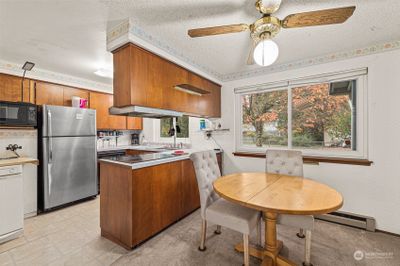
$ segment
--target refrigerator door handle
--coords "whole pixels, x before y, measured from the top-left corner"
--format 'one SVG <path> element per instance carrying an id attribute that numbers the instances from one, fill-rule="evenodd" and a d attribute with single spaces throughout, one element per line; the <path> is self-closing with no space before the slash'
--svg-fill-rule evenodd
<path id="1" fill-rule="evenodd" d="M 49 141 L 49 146 L 48 155 L 49 153 L 48 163 L 51 164 L 52 162 L 53 157 L 52 152 L 52 141 L 53 143 L 52 136 L 52 118 L 50 110 L 48 110 L 47 113 L 47 118 L 48 123 L 47 128 L 47 133 Z"/>
<path id="2" fill-rule="evenodd" d="M 47 164 L 48 178 L 48 193 L 49 197 L 51 195 L 52 179 L 52 164 L 50 163 Z"/>

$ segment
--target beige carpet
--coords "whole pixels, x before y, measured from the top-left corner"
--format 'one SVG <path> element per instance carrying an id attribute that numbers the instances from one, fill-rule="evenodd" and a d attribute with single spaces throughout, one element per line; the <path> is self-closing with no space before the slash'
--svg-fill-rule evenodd
<path id="1" fill-rule="evenodd" d="M 213 235 L 214 226 L 209 226 L 206 243 L 207 249 L 204 253 L 197 250 L 199 241 L 200 217 L 199 210 L 192 214 L 146 242 L 132 251 L 119 258 L 113 265 L 242 265 L 242 255 L 234 251 L 233 245 L 241 241 L 241 234 L 224 228 L 221 235 Z M 382 233 L 374 233 L 317 220 L 312 243 L 312 262 L 314 266 L 321 265 L 391 265 L 396 266 L 400 265 L 400 238 Z M 278 238 L 284 241 L 285 246 L 283 252 L 290 259 L 300 265 L 303 260 L 303 240 L 296 237 L 296 229 L 288 227 L 278 226 Z M 357 260 L 353 257 L 356 251 L 361 251 L 364 258 Z M 251 259 L 251 265 L 259 265 L 261 260 Z M 252 236 L 253 244 L 256 236 Z"/>

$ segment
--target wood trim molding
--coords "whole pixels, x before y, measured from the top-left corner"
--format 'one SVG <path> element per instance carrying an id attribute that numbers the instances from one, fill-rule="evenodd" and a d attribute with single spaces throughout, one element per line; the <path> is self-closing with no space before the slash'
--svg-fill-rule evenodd
<path id="1" fill-rule="evenodd" d="M 312 156 L 303 156 L 303 162 L 307 164 L 329 163 L 342 164 L 358 165 L 365 166 L 370 166 L 373 162 L 366 159 L 344 158 L 334 157 Z M 233 152 L 234 157 L 235 156 L 241 157 L 262 158 L 266 158 L 266 155 L 261 153 L 239 152 Z"/>

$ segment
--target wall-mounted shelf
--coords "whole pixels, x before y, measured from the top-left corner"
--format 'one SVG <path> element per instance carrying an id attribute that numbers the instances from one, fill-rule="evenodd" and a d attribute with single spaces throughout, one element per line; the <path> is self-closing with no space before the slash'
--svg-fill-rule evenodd
<path id="1" fill-rule="evenodd" d="M 215 129 L 211 129 L 211 128 L 209 129 L 203 129 L 199 131 L 202 132 L 228 132 L 231 130 L 227 128 Z"/>

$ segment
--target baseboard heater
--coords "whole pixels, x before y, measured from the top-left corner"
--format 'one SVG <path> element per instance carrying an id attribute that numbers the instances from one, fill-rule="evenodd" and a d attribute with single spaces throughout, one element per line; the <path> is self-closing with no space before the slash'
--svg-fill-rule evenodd
<path id="1" fill-rule="evenodd" d="M 341 212 L 333 212 L 328 214 L 320 215 L 314 215 L 315 218 L 318 219 L 322 220 L 336 223 L 350 226 L 365 229 L 365 230 L 374 232 L 375 230 L 375 219 L 372 217 L 357 214 L 340 211 Z"/>

